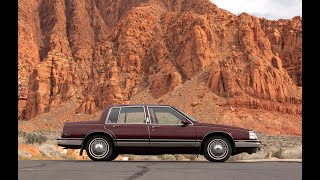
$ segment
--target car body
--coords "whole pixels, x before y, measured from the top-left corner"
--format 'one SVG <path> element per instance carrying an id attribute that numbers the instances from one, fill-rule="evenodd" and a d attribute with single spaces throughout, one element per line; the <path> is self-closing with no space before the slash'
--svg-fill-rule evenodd
<path id="1" fill-rule="evenodd" d="M 260 149 L 261 144 L 256 135 L 252 130 L 231 126 L 215 124 L 201 123 L 195 120 L 183 112 L 172 106 L 166 105 L 157 105 L 147 104 L 133 105 L 113 105 L 105 108 L 99 120 L 92 121 L 66 122 L 64 125 L 61 137 L 57 141 L 58 145 L 65 148 L 76 149 L 80 149 L 80 156 L 85 149 L 90 158 L 97 161 L 102 160 L 108 161 L 113 160 L 120 154 L 152 155 L 169 154 L 197 154 L 204 155 L 209 161 L 222 162 L 227 160 L 230 156 L 244 152 L 251 154 Z"/>

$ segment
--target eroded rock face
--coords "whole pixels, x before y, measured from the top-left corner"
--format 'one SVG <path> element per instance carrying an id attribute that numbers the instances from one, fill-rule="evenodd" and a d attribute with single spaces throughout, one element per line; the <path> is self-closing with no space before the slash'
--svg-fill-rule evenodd
<path id="1" fill-rule="evenodd" d="M 117 104 L 129 102 L 132 95 L 138 92 L 140 88 L 148 87 L 152 95 L 157 98 L 173 90 L 201 72 L 208 70 L 208 76 L 204 79 L 212 91 L 220 96 L 228 98 L 230 104 L 279 111 L 287 113 L 301 113 L 301 77 L 301 18 L 297 17 L 291 20 L 270 21 L 245 14 L 236 16 L 224 10 L 220 9 L 208 0 L 194 1 L 190 0 L 180 1 L 165 1 L 151 0 L 129 1 L 118 0 L 114 1 L 106 1 L 82 0 L 78 1 L 64 0 L 35 0 L 31 1 L 19 0 L 19 12 L 18 27 L 19 49 L 18 53 L 19 69 L 18 89 L 19 103 L 19 119 L 29 119 L 58 106 L 62 102 L 75 98 L 79 101 L 77 112 L 93 113 L 109 104 Z"/>
<path id="2" fill-rule="evenodd" d="M 26 103 L 28 96 L 28 89 L 29 77 L 32 73 L 34 69 L 40 61 L 39 50 L 40 42 L 39 44 L 40 38 L 39 34 L 40 29 L 39 22 L 39 15 L 37 11 L 38 5 L 39 7 L 39 2 L 35 1 L 20 0 L 19 3 L 18 14 L 19 12 L 18 25 L 18 42 L 19 40 L 18 47 L 18 115 L 19 119 L 24 118 Z"/>
<path id="3" fill-rule="evenodd" d="M 260 23 L 264 31 L 272 45 L 272 51 L 280 57 L 282 61 L 284 67 L 288 72 L 294 83 L 298 85 L 298 86 L 302 86 L 302 17 L 294 17 L 291 21 L 287 20 L 271 21 L 264 19 L 260 19 Z"/>

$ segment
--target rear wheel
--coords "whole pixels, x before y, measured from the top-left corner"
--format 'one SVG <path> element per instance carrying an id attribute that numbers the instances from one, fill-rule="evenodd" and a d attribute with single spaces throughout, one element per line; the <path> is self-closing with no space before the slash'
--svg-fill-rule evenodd
<path id="1" fill-rule="evenodd" d="M 213 136 L 206 141 L 204 147 L 204 157 L 208 160 L 212 162 L 223 162 L 227 160 L 231 155 L 232 151 L 232 148 L 230 143 L 228 139 L 222 136 Z"/>
<path id="2" fill-rule="evenodd" d="M 110 139 L 104 136 L 98 135 L 91 137 L 88 141 L 86 145 L 86 150 L 88 155 L 91 160 L 96 161 L 106 161 L 110 159 L 114 153 L 114 150 L 113 145 Z"/>
<path id="3" fill-rule="evenodd" d="M 112 161 L 117 158 L 119 154 L 115 152 L 111 155 L 113 156 L 109 156 L 111 157 L 106 160 L 108 161 Z"/>

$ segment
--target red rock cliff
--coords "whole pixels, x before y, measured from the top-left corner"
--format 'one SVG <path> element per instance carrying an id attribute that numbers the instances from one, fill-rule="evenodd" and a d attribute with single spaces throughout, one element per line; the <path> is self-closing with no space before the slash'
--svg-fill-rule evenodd
<path id="1" fill-rule="evenodd" d="M 193 1 L 189 0 L 138 0 L 134 1 L 112 0 L 19 0 L 18 11 L 18 38 L 19 42 L 18 53 L 18 75 L 19 119 L 30 119 L 42 113 L 49 111 L 65 101 L 76 97 L 79 103 L 76 111 L 90 113 L 109 104 L 120 103 L 126 103 L 130 101 L 130 97 L 138 92 L 140 87 L 148 87 L 153 97 L 160 97 L 192 78 L 199 73 L 208 69 L 208 73 L 204 81 L 213 92 L 228 99 L 228 103 L 233 105 L 279 111 L 292 114 L 301 114 L 301 64 L 302 60 L 301 51 L 301 18 L 297 17 L 291 20 L 270 21 L 265 19 L 260 19 L 244 13 L 237 16 L 219 8 L 208 0 Z"/>

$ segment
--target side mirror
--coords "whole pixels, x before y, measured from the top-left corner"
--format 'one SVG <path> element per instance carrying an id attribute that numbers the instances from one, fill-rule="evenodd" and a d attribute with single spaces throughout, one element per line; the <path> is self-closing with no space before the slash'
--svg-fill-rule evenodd
<path id="1" fill-rule="evenodd" d="M 191 121 L 185 120 L 187 119 L 183 119 L 181 120 L 182 126 L 186 126 L 192 123 L 189 122 Z"/>

